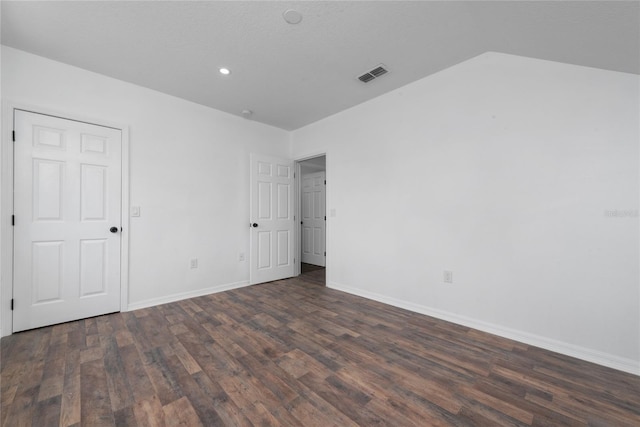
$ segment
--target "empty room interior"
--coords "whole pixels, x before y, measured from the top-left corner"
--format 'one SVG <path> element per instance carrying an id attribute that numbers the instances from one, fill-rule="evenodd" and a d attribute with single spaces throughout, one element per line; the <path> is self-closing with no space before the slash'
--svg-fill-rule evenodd
<path id="1" fill-rule="evenodd" d="M 448 426 L 640 426 L 640 1 L 1 1 L 0 70 L 2 108 L 0 164 L 0 426 Z"/>

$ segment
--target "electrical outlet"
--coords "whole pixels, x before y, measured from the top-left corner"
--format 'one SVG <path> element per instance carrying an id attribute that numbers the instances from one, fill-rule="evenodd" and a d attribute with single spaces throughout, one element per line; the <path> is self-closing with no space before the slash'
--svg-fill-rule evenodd
<path id="1" fill-rule="evenodd" d="M 444 270 L 443 277 L 445 283 L 453 283 L 453 275 L 452 271 Z"/>
<path id="2" fill-rule="evenodd" d="M 245 253 L 243 252 L 242 251 L 239 255 L 239 261 L 243 262 L 244 260 L 245 262 Z"/>
<path id="3" fill-rule="evenodd" d="M 190 267 L 191 269 L 195 269 L 198 268 L 198 259 L 196 258 L 194 258 L 190 260 Z"/>

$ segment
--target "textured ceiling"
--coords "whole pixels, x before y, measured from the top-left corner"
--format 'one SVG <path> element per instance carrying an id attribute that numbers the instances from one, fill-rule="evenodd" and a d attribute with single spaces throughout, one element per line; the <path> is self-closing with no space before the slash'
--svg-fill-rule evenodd
<path id="1" fill-rule="evenodd" d="M 4 0 L 2 4 L 2 44 L 170 94 L 237 115 L 245 108 L 254 111 L 251 119 L 289 130 L 301 127 L 487 51 L 495 51 L 618 71 L 640 74 L 640 2 L 587 1 L 496 1 L 395 1 L 351 2 L 211 1 L 131 2 L 117 1 L 21 2 Z M 392 72 L 368 84 L 359 83 L 356 76 L 383 62 Z M 301 24 L 291 25 L 283 21 L 282 13 L 291 7 L 304 15 Z M 232 74 L 225 77 L 216 72 L 220 66 L 230 67 Z"/>

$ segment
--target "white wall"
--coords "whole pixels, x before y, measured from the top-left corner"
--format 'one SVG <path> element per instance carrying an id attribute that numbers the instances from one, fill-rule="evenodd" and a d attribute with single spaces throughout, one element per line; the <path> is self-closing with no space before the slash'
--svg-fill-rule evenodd
<path id="1" fill-rule="evenodd" d="M 629 371 L 640 373 L 639 221 L 637 216 L 639 193 L 639 76 L 493 53 L 488 53 L 293 132 L 293 156 L 300 159 L 311 153 L 327 151 L 327 210 L 337 215 L 328 218 L 328 282 L 330 286 Z M 443 284 L 444 269 L 453 271 L 453 284 Z M 617 210 L 626 217 L 606 217 L 610 210 Z"/>
<path id="2" fill-rule="evenodd" d="M 13 49 L 2 46 L 2 81 L 3 99 L 35 106 L 67 114 L 128 125 L 130 130 L 130 205 L 141 207 L 141 218 L 130 218 L 130 259 L 129 298 L 130 306 L 139 307 L 190 295 L 205 293 L 228 286 L 238 286 L 248 283 L 248 262 L 239 262 L 239 252 L 248 253 L 249 184 L 248 179 L 249 152 L 255 152 L 278 156 L 289 156 L 289 133 L 170 96 Z M 189 269 L 189 261 L 191 257 L 199 259 L 199 269 Z"/>

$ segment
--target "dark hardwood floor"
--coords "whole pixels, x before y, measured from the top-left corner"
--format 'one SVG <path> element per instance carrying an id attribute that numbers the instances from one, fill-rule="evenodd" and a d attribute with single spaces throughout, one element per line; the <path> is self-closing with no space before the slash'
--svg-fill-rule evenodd
<path id="1" fill-rule="evenodd" d="M 1 340 L 1 421 L 3 426 L 200 426 L 263 426 L 280 425 L 315 426 L 460 426 L 545 425 L 640 426 L 640 377 L 627 374 L 323 287 L 305 274 L 298 278 L 253 286 L 141 310 L 98 317 L 16 334 Z"/>

